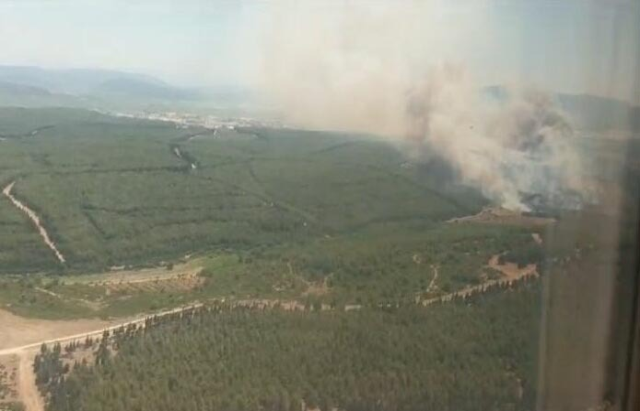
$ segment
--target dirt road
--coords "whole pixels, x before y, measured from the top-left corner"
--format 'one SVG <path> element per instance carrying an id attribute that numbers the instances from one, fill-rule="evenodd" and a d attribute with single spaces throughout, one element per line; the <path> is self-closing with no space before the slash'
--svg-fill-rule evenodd
<path id="1" fill-rule="evenodd" d="M 36 385 L 35 378 L 32 367 L 34 358 L 37 351 L 35 350 L 23 350 L 19 355 L 18 384 L 17 391 L 26 411 L 44 411 L 44 402 Z"/>
<path id="2" fill-rule="evenodd" d="M 523 268 L 518 268 L 516 264 L 509 263 L 502 265 L 499 264 L 499 256 L 494 256 L 487 265 L 503 273 L 503 277 L 495 280 L 489 280 L 475 286 L 469 286 L 454 292 L 437 297 L 420 301 L 423 306 L 427 306 L 431 304 L 450 301 L 457 297 L 466 297 L 477 292 L 485 292 L 491 287 L 497 285 L 509 285 L 517 281 L 523 280 L 528 277 L 539 277 L 536 264 L 529 265 Z"/>
<path id="3" fill-rule="evenodd" d="M 51 239 L 47 231 L 41 224 L 40 219 L 34 211 L 21 202 L 12 195 L 12 191 L 16 183 L 15 180 L 3 189 L 3 194 L 12 202 L 14 206 L 27 215 L 36 227 L 45 244 L 53 251 L 56 257 L 61 263 L 65 263 L 65 257 L 59 250 L 56 245 Z"/>
<path id="4" fill-rule="evenodd" d="M 124 326 L 135 324 L 137 325 L 142 324 L 148 319 L 154 317 L 159 317 L 177 313 L 195 308 L 201 307 L 202 303 L 196 303 L 190 305 L 176 308 L 171 310 L 163 311 L 158 313 L 140 316 L 133 319 L 109 322 L 102 322 L 103 325 L 85 331 L 72 334 L 65 334 L 62 332 L 58 332 L 58 336 L 46 339 L 41 338 L 33 342 L 18 346 L 8 347 L 0 350 L 0 356 L 18 354 L 24 351 L 35 348 L 39 348 L 42 344 L 67 343 L 75 341 L 83 341 L 87 337 L 97 337 L 102 335 L 104 331 L 111 331 Z M 43 324 L 47 324 L 64 326 L 69 324 L 74 325 L 75 323 L 84 324 L 90 324 L 90 322 L 80 321 L 42 321 Z"/>
<path id="5" fill-rule="evenodd" d="M 88 337 L 99 337 L 106 331 L 112 331 L 123 326 L 134 324 L 138 325 L 143 324 L 148 318 L 178 313 L 189 309 L 201 307 L 200 303 L 194 304 L 154 314 L 141 316 L 133 319 L 116 322 L 76 321 L 53 321 L 31 320 L 18 317 L 0 310 L 0 323 L 3 329 L 9 331 L 8 339 L 0 342 L 4 348 L 0 349 L 0 357 L 7 356 L 17 356 L 19 360 L 17 387 L 18 399 L 25 405 L 25 411 L 44 411 L 44 402 L 35 383 L 35 376 L 32 368 L 33 360 L 38 351 L 39 347 L 43 344 L 67 343 L 75 341 L 83 341 Z M 18 329 L 27 329 L 28 333 L 18 333 L 18 339 L 12 324 Z M 85 331 L 70 334 L 69 330 L 79 330 L 84 328 Z M 30 342 L 18 346 L 14 345 L 18 342 Z"/>
<path id="6" fill-rule="evenodd" d="M 427 288 L 426 292 L 428 293 L 434 291 L 435 291 L 436 286 L 436 282 L 438 278 L 439 275 L 438 266 L 433 265 L 432 267 L 434 274 Z"/>
<path id="7" fill-rule="evenodd" d="M 89 332 L 98 329 L 104 328 L 114 324 L 114 322 L 92 319 L 57 321 L 27 318 L 21 317 L 4 310 L 0 310 L 0 353 L 4 352 L 4 350 L 40 342 L 44 340 L 50 340 L 70 335 Z"/>
<path id="8" fill-rule="evenodd" d="M 177 313 L 194 308 L 202 307 L 201 302 L 191 305 L 117 322 L 103 322 L 90 320 L 76 321 L 53 321 L 29 320 L 18 317 L 0 310 L 0 325 L 10 333 L 7 340 L 0 341 L 0 356 L 18 356 L 20 360 L 18 384 L 17 383 L 18 398 L 24 403 L 26 411 L 43 411 L 43 401 L 35 384 L 35 378 L 32 368 L 33 359 L 39 347 L 43 344 L 82 342 L 88 337 L 99 337 L 106 331 L 112 331 L 120 327 L 134 324 L 138 325 L 143 324 L 149 318 Z M 521 269 L 506 265 L 500 265 L 498 258 L 492 258 L 488 265 L 502 272 L 504 277 L 499 279 L 487 281 L 479 285 L 467 287 L 458 291 L 421 301 L 422 306 L 426 306 L 436 303 L 451 301 L 456 297 L 464 297 L 476 292 L 486 292 L 492 285 L 510 284 L 530 276 L 538 276 L 535 264 Z M 278 300 L 243 300 L 235 302 L 237 306 L 246 306 L 268 308 L 279 306 L 284 309 L 299 310 L 305 310 L 305 306 L 297 302 L 284 303 Z M 31 331 L 25 334 L 11 337 L 11 333 L 16 333 L 15 329 Z M 430 286 L 434 286 L 438 275 L 437 267 L 434 267 L 434 277 Z M 350 308 L 345 307 L 345 311 L 350 311 Z"/>

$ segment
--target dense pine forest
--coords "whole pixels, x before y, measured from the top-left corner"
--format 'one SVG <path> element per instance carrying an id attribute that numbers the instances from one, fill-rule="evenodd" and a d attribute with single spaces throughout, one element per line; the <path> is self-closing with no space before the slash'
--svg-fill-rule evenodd
<path id="1" fill-rule="evenodd" d="M 107 270 L 114 266 L 144 267 L 177 260 L 188 254 L 225 250 L 246 251 L 259 247 L 293 244 L 355 232 L 375 224 L 409 222 L 435 223 L 478 212 L 487 202 L 477 190 L 453 184 L 439 177 L 430 167 L 409 163 L 401 150 L 387 143 L 360 135 L 299 130 L 239 127 L 228 128 L 178 127 L 173 123 L 114 117 L 84 110 L 0 108 L 0 185 L 3 189 L 15 181 L 12 193 L 37 214 L 67 261 L 62 265 L 42 242 L 29 220 L 6 199 L 0 202 L 0 226 L 8 235 L 0 237 L 0 274 L 35 272 L 78 273 Z"/>
<path id="2" fill-rule="evenodd" d="M 265 310 L 214 306 L 179 315 L 148 320 L 146 327 L 121 329 L 102 339 L 64 347 L 43 347 L 35 363 L 39 386 L 48 397 L 48 411 L 101 411 L 260 410 L 289 411 L 305 409 L 361 411 L 368 410 L 532 410 L 536 392 L 534 369 L 538 330 L 540 287 L 539 280 L 526 280 L 508 289 L 497 287 L 486 293 L 428 307 L 409 306 L 380 309 L 313 311 Z M 74 357 L 76 349 L 85 353 Z M 85 355 L 90 346 L 92 355 Z"/>

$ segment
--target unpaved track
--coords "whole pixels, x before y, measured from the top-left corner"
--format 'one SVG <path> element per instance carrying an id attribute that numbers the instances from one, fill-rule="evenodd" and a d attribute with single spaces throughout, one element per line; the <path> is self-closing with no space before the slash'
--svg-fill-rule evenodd
<path id="1" fill-rule="evenodd" d="M 100 337 L 106 331 L 112 331 L 123 326 L 134 324 L 138 325 L 143 324 L 148 318 L 167 315 L 176 313 L 203 306 L 199 303 L 194 304 L 154 314 L 146 315 L 134 319 L 111 323 L 113 325 L 95 327 L 90 330 L 70 335 L 59 332 L 58 337 L 37 341 L 18 346 L 10 346 L 0 350 L 0 356 L 18 356 L 19 360 L 19 364 L 17 386 L 18 397 L 25 407 L 25 411 L 44 411 L 44 402 L 35 383 L 35 375 L 32 367 L 34 358 L 39 348 L 42 344 L 67 343 L 75 341 L 83 341 L 88 337 Z M 40 321 L 41 325 L 50 324 L 58 325 L 64 328 L 64 324 L 69 324 L 76 325 L 76 323 L 83 324 L 82 322 L 66 321 Z M 6 327 L 5 323 L 0 321 L 0 326 L 11 331 L 11 327 Z M 8 315 L 4 312 L 0 311 L 0 320 Z M 22 319 L 27 323 L 32 322 L 31 326 L 36 321 L 26 320 Z M 6 345 L 3 340 L 3 345 Z"/>
<path id="2" fill-rule="evenodd" d="M 35 375 L 32 368 L 36 350 L 24 350 L 19 353 L 18 384 L 17 390 L 19 394 L 20 399 L 25 407 L 25 411 L 44 411 L 44 402 L 36 385 L 35 379 Z"/>
<path id="3" fill-rule="evenodd" d="M 40 235 L 45 243 L 54 253 L 56 257 L 61 263 L 65 263 L 65 258 L 51 239 L 47 231 L 41 224 L 40 219 L 35 212 L 13 196 L 11 192 L 16 183 L 15 180 L 3 189 L 3 194 L 12 202 L 14 206 L 27 215 L 34 224 L 38 230 Z"/>
<path id="4" fill-rule="evenodd" d="M 490 280 L 474 286 L 470 286 L 454 292 L 437 297 L 426 299 L 421 301 L 422 305 L 427 306 L 436 303 L 447 302 L 452 300 L 457 297 L 467 297 L 474 293 L 479 292 L 483 293 L 493 286 L 500 285 L 509 285 L 529 277 L 539 277 L 537 266 L 533 264 L 521 269 L 516 268 L 516 270 L 512 271 L 505 267 L 508 265 L 500 265 L 499 266 L 497 256 L 491 259 L 489 266 L 502 272 L 505 277 L 494 280 Z"/>
<path id="5" fill-rule="evenodd" d="M 127 320 L 108 323 L 110 325 L 96 327 L 90 330 L 69 335 L 60 333 L 60 335 L 55 337 L 43 340 L 41 339 L 37 341 L 18 346 L 10 347 L 0 350 L 0 356 L 18 354 L 24 351 L 39 347 L 43 344 L 65 343 L 83 340 L 87 337 L 94 337 L 101 336 L 104 331 L 112 331 L 123 326 L 135 324 L 143 324 L 148 318 L 163 316 L 176 313 L 195 308 L 201 307 L 202 303 L 196 303 L 190 305 L 156 313 L 142 316 Z M 73 324 L 75 321 L 47 321 L 50 323 L 63 325 L 69 323 Z"/>
<path id="6" fill-rule="evenodd" d="M 432 267 L 434 274 L 434 275 L 431 280 L 426 291 L 428 293 L 434 291 L 435 291 L 436 284 L 439 274 L 438 266 L 434 265 Z"/>
<path id="7" fill-rule="evenodd" d="M 134 324 L 138 325 L 143 324 L 149 318 L 177 313 L 202 306 L 201 302 L 154 314 L 146 315 L 134 319 L 111 323 L 108 327 L 103 325 L 90 330 L 69 335 L 65 335 L 61 332 L 56 337 L 18 346 L 9 346 L 0 350 L 0 356 L 16 355 L 20 357 L 18 392 L 19 399 L 24 403 L 26 411 L 44 411 L 43 401 L 35 384 L 35 376 L 32 369 L 33 359 L 39 347 L 43 344 L 82 342 L 88 337 L 99 337 L 106 331 L 112 331 L 121 327 Z M 465 297 L 477 292 L 486 292 L 491 286 L 504 284 L 508 285 L 528 277 L 537 277 L 538 273 L 535 264 L 501 279 L 488 281 L 479 285 L 465 288 L 455 292 L 429 299 L 420 302 L 424 307 L 432 304 L 451 301 L 456 297 Z M 270 300 L 248 300 L 238 302 L 237 306 L 261 306 L 265 308 L 270 308 L 279 305 L 287 309 L 280 301 Z M 293 306 L 288 308 L 294 310 L 305 309 L 305 305 L 295 302 Z M 493 260 L 489 263 L 498 270 L 505 268 L 499 265 L 497 259 Z M 431 283 L 435 283 L 438 274 L 437 267 L 434 267 L 434 277 Z M 4 327 L 2 320 L 3 311 L 0 310 L 0 326 Z M 56 323 L 54 320 L 44 323 Z M 344 311 L 351 311 L 346 306 Z M 65 321 L 59 324 L 74 322 Z"/>
<path id="8" fill-rule="evenodd" d="M 115 323 L 96 319 L 89 319 L 57 321 L 27 318 L 21 317 L 4 310 L 0 310 L 0 353 L 7 349 L 13 348 L 58 338 L 69 335 L 88 332 L 106 327 Z"/>
<path id="9" fill-rule="evenodd" d="M 539 226 L 546 226 L 555 223 L 555 219 L 551 218 L 526 215 L 519 212 L 512 211 L 498 207 L 487 207 L 478 212 L 477 214 L 454 218 L 447 220 L 447 223 L 482 223 L 501 224 L 532 227 Z"/>

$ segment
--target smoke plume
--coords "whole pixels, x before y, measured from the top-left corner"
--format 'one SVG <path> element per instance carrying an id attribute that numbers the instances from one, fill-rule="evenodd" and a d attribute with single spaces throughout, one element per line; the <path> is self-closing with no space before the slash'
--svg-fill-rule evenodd
<path id="1" fill-rule="evenodd" d="M 575 137 L 571 124 L 549 95 L 532 88 L 512 87 L 493 96 L 472 79 L 471 70 L 465 63 L 433 63 L 433 56 L 456 57 L 456 61 L 464 61 L 464 53 L 452 56 L 448 49 L 476 42 L 464 29 L 444 31 L 443 26 L 451 23 L 428 2 L 417 6 L 373 8 L 368 7 L 344 8 L 327 13 L 296 8 L 278 9 L 265 34 L 266 43 L 262 81 L 264 89 L 282 111 L 288 122 L 304 127 L 365 132 L 400 140 L 413 160 L 419 161 L 427 155 L 437 154 L 453 167 L 464 184 L 475 186 L 486 196 L 506 208 L 528 212 L 540 202 L 557 207 L 578 208 L 590 191 L 582 178 L 582 165 L 574 147 Z M 463 16 L 455 16 L 467 29 L 476 27 Z M 453 31 L 460 35 L 442 35 Z"/>
<path id="2" fill-rule="evenodd" d="M 418 152 L 423 148 L 435 151 L 452 165 L 465 183 L 478 187 L 485 195 L 506 208 L 528 211 L 539 201 L 553 207 L 578 208 L 589 192 L 583 178 L 581 159 L 574 146 L 574 131 L 566 117 L 555 105 L 550 96 L 537 90 L 508 90 L 497 100 L 483 93 L 471 80 L 467 70 L 459 66 L 443 65 L 432 69 L 408 94 L 405 137 L 411 141 Z"/>

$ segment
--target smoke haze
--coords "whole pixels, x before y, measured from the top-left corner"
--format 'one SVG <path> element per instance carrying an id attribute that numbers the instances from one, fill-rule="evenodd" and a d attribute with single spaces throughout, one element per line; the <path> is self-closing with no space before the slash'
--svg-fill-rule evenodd
<path id="1" fill-rule="evenodd" d="M 470 44 L 487 42 L 492 33 L 479 30 L 477 16 L 469 23 L 463 13 L 443 17 L 437 2 L 409 3 L 402 5 L 359 4 L 344 5 L 328 13 L 316 13 L 313 9 L 296 7 L 274 8 L 271 22 L 265 26 L 262 87 L 280 109 L 288 122 L 302 127 L 366 132 L 406 142 L 409 156 L 416 162 L 435 154 L 445 159 L 456 171 L 463 183 L 477 187 L 490 199 L 506 208 L 527 211 L 532 208 L 531 197 L 554 206 L 576 208 L 591 193 L 582 179 L 582 164 L 572 145 L 574 133 L 570 123 L 549 95 L 535 89 L 512 86 L 501 97 L 489 96 L 473 78 L 470 67 L 464 63 Z M 442 30 L 453 21 L 461 25 L 460 30 Z"/>

